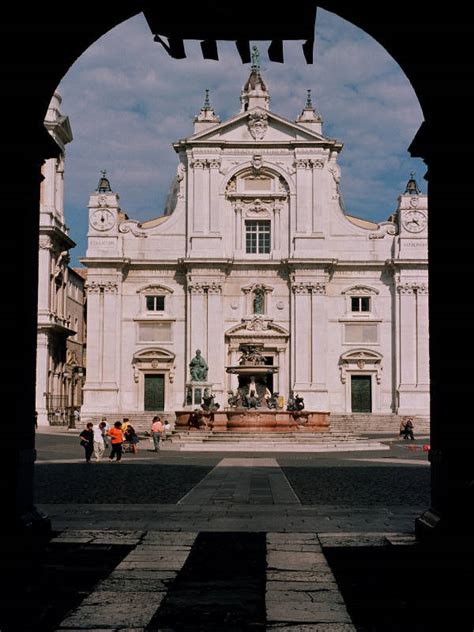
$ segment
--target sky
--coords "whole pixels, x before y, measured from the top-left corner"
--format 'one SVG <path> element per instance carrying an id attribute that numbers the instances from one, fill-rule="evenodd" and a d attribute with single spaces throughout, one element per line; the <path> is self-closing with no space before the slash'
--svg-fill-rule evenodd
<path id="1" fill-rule="evenodd" d="M 66 147 L 65 183 L 65 214 L 70 236 L 78 245 L 71 251 L 71 267 L 77 267 L 87 248 L 88 198 L 97 186 L 102 168 L 106 170 L 112 188 L 120 197 L 120 205 L 130 218 L 142 221 L 161 215 L 178 162 L 171 144 L 192 134 L 194 117 L 203 105 L 205 90 L 209 88 L 211 104 L 222 122 L 240 112 L 240 91 L 250 72 L 250 64 L 243 64 L 233 42 L 218 41 L 219 61 L 203 60 L 199 41 L 185 40 L 187 59 L 173 60 L 159 43 L 155 42 L 144 17 L 140 14 L 116 27 L 99 39 L 80 57 L 63 78 L 58 88 L 62 97 L 61 112 L 69 117 L 75 139 Z M 375 221 L 385 221 L 396 208 L 398 195 L 403 192 L 412 170 L 422 191 L 426 191 L 425 166 L 422 160 L 411 158 L 407 150 L 423 119 L 415 93 L 400 67 L 380 45 L 363 31 L 335 15 L 318 8 L 313 65 L 306 64 L 300 42 L 284 42 L 284 64 L 269 61 L 267 53 L 269 42 L 251 42 L 259 47 L 262 74 L 271 96 L 270 110 L 294 122 L 303 109 L 308 88 L 312 91 L 313 105 L 323 119 L 323 134 L 345 144 L 338 160 L 342 173 L 340 185 L 346 213 Z"/>

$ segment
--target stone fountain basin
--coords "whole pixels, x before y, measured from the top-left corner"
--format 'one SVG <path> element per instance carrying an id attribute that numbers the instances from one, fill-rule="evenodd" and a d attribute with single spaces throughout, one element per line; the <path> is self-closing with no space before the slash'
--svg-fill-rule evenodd
<path id="1" fill-rule="evenodd" d="M 226 368 L 227 373 L 233 373 L 241 375 L 254 376 L 258 376 L 265 375 L 278 372 L 278 367 L 269 365 L 248 366 L 244 365 L 232 366 Z"/>

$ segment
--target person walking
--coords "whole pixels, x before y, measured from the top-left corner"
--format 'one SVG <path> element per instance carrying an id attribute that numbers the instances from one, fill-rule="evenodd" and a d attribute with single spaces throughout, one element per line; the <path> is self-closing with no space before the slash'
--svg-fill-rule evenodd
<path id="1" fill-rule="evenodd" d="M 400 437 L 407 438 L 405 437 L 406 427 L 406 419 L 404 418 L 402 418 L 400 424 L 399 433 Z"/>
<path id="2" fill-rule="evenodd" d="M 404 438 L 414 440 L 413 428 L 414 430 L 413 418 L 409 417 L 406 422 L 405 427 L 405 434 Z"/>
<path id="3" fill-rule="evenodd" d="M 122 425 L 120 421 L 114 422 L 114 427 L 108 430 L 108 434 L 111 439 L 112 450 L 109 459 L 110 461 L 114 461 L 115 457 L 116 462 L 120 462 L 122 457 L 122 446 L 124 439 L 123 433 L 121 427 Z"/>
<path id="4" fill-rule="evenodd" d="M 94 446 L 94 441 L 93 424 L 89 422 L 84 430 L 80 434 L 80 443 L 83 447 L 85 452 L 85 458 L 87 463 L 89 463 L 93 452 Z"/>
<path id="5" fill-rule="evenodd" d="M 154 445 L 155 452 L 158 452 L 160 449 L 160 441 L 164 428 L 163 424 L 159 416 L 155 416 L 152 421 L 151 432 Z"/>
<path id="6" fill-rule="evenodd" d="M 101 460 L 105 450 L 104 434 L 106 425 L 105 422 L 101 422 L 98 424 L 93 426 L 93 435 L 94 457 L 97 462 Z"/>

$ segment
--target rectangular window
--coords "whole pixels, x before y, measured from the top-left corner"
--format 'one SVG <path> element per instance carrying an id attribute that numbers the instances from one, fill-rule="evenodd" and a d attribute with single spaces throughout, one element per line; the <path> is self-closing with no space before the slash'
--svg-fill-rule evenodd
<path id="1" fill-rule="evenodd" d="M 377 343 L 377 324 L 345 324 L 345 343 Z"/>
<path id="2" fill-rule="evenodd" d="M 351 297 L 351 308 L 352 312 L 370 312 L 370 297 Z"/>
<path id="3" fill-rule="evenodd" d="M 140 323 L 138 330 L 138 340 L 141 342 L 166 342 L 171 341 L 171 323 L 164 323 L 158 322 L 156 323 Z"/>
<path id="4" fill-rule="evenodd" d="M 165 307 L 165 296 L 146 296 L 146 307 L 147 311 L 164 311 Z"/>
<path id="5" fill-rule="evenodd" d="M 245 222 L 246 234 L 246 253 L 251 254 L 268 254 L 271 250 L 271 222 L 268 220 L 248 220 Z"/>

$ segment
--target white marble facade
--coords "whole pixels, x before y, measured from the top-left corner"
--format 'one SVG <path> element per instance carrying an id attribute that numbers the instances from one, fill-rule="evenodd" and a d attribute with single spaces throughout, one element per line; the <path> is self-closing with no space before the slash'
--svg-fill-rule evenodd
<path id="1" fill-rule="evenodd" d="M 247 342 L 262 344 L 267 361 L 278 366 L 272 388 L 286 399 L 292 389 L 304 397 L 306 409 L 346 414 L 361 408 L 373 413 L 429 414 L 427 239 L 427 199 L 411 178 L 392 217 L 379 224 L 352 217 L 343 212 L 339 191 L 340 171 L 337 160 L 342 144 L 323 135 L 321 119 L 309 99 L 295 123 L 269 110 L 269 94 L 258 66 L 254 66 L 241 94 L 241 112 L 222 123 L 207 100 L 194 122 L 194 134 L 173 144 L 179 160 L 164 216 L 139 224 L 119 209 L 119 198 L 104 175 L 89 202 L 88 250 L 83 262 L 87 267 L 88 338 L 87 381 L 84 387 L 83 415 L 146 411 L 154 385 L 163 390 L 155 407 L 171 412 L 185 406 L 185 384 L 190 379 L 188 365 L 198 347 L 209 364 L 208 379 L 221 406 L 226 405 L 228 390 L 237 388 L 236 376 L 226 373 L 225 367 L 238 364 L 240 344 Z"/>

